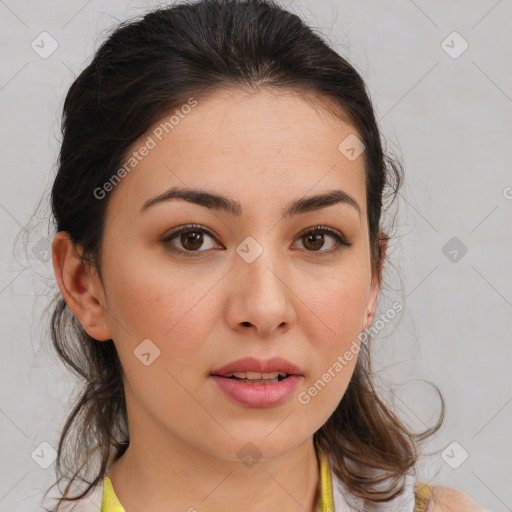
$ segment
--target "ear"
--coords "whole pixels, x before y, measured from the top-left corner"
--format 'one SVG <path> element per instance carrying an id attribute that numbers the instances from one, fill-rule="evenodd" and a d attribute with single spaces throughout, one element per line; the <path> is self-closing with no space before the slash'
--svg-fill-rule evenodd
<path id="1" fill-rule="evenodd" d="M 380 237 L 384 235 L 383 232 L 379 233 L 379 249 L 380 253 L 379 264 L 376 274 L 372 276 L 370 289 L 367 306 L 367 310 L 365 313 L 365 317 L 363 321 L 363 330 L 368 329 L 373 322 L 374 316 L 369 315 L 369 312 L 375 312 L 378 296 L 382 281 L 382 275 L 383 267 L 386 256 L 388 244 L 386 239 L 380 238 Z"/>
<path id="2" fill-rule="evenodd" d="M 105 305 L 105 297 L 102 283 L 96 269 L 81 260 L 74 244 L 67 232 L 61 231 L 55 235 L 52 245 L 52 259 L 54 271 L 60 290 L 69 308 L 89 335 L 96 340 L 103 341 L 113 338 L 107 321 L 108 314 Z"/>

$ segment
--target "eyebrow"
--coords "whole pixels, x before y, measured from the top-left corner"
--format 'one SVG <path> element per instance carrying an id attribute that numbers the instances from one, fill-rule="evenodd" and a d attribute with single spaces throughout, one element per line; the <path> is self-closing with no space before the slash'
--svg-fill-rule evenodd
<path id="1" fill-rule="evenodd" d="M 224 211 L 230 214 L 238 217 L 242 215 L 242 207 L 239 202 L 223 195 L 195 189 L 184 189 L 173 187 L 163 193 L 147 200 L 138 213 L 141 214 L 154 205 L 174 199 L 180 199 L 214 210 Z M 327 192 L 313 196 L 303 197 L 292 201 L 282 209 L 282 215 L 285 218 L 308 212 L 319 210 L 337 204 L 345 204 L 355 208 L 360 218 L 362 214 L 360 206 L 354 198 L 342 190 L 332 190 Z"/>

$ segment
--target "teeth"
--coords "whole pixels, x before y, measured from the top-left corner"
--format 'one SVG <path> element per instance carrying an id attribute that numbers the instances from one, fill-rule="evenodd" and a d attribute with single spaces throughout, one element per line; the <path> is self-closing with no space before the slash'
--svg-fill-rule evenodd
<path id="1" fill-rule="evenodd" d="M 235 372 L 227 375 L 226 377 L 234 376 L 234 377 L 242 379 L 260 380 L 261 379 L 274 379 L 280 376 L 285 377 L 287 374 L 284 372 L 279 372 L 274 372 L 269 373 L 251 372 Z"/>
<path id="2" fill-rule="evenodd" d="M 275 383 L 279 382 L 277 377 L 273 379 L 236 379 L 238 383 L 239 382 L 252 385 L 261 385 L 266 384 Z"/>

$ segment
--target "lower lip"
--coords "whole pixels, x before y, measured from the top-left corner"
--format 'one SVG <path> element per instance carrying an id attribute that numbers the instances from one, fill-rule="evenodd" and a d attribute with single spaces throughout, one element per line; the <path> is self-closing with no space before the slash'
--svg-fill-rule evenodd
<path id="1" fill-rule="evenodd" d="M 269 407 L 277 405 L 281 403 L 291 396 L 304 376 L 296 375 L 291 375 L 279 382 L 264 384 L 249 384 L 241 382 L 225 377 L 214 375 L 210 375 L 224 395 L 238 403 L 250 407 Z"/>

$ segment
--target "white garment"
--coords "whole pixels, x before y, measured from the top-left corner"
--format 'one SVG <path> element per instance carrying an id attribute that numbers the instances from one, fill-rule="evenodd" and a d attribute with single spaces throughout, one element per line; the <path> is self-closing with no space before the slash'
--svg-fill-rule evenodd
<path id="1" fill-rule="evenodd" d="M 376 504 L 368 504 L 362 509 L 368 512 L 413 512 L 415 502 L 414 485 L 415 479 L 413 475 L 409 474 L 406 478 L 405 485 L 406 487 L 404 493 L 391 501 L 386 503 Z M 100 512 L 103 493 L 103 482 L 94 488 L 93 492 L 86 498 L 74 504 L 63 504 L 61 511 L 66 512 Z M 351 508 L 344 496 L 349 494 L 345 486 L 337 477 L 331 469 L 331 476 L 334 508 L 334 512 L 353 512 L 353 508 Z M 361 506 L 364 500 L 357 500 L 352 497 L 350 502 L 355 503 Z"/>
<path id="2" fill-rule="evenodd" d="M 407 474 L 405 480 L 405 488 L 403 493 L 399 496 L 388 502 L 379 504 L 373 503 L 366 503 L 361 499 L 357 499 L 351 495 L 350 503 L 359 505 L 360 509 L 366 512 L 414 512 L 415 499 L 414 484 L 416 479 L 413 474 Z M 332 461 L 330 456 L 332 490 L 334 509 L 335 512 L 353 512 L 354 508 L 350 506 L 345 497 L 350 495 L 344 483 L 338 479 L 332 470 Z"/>

